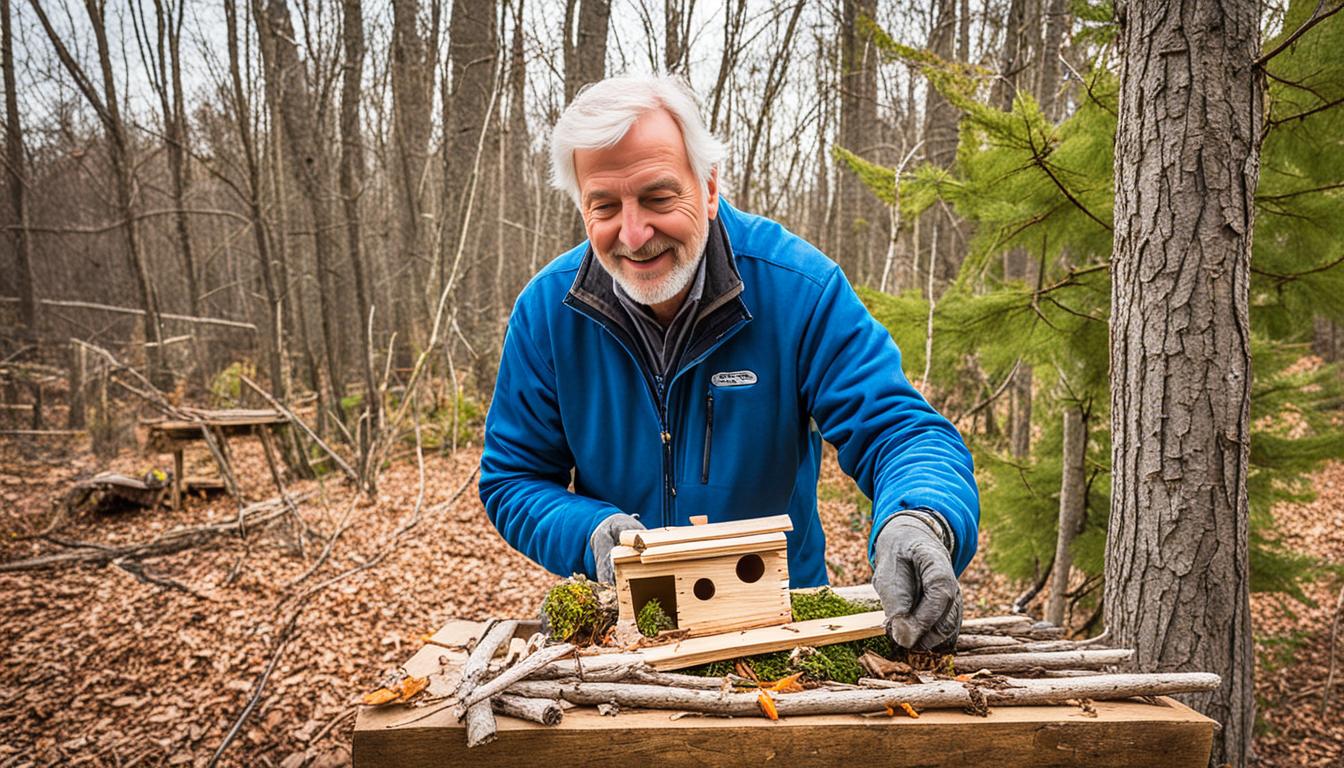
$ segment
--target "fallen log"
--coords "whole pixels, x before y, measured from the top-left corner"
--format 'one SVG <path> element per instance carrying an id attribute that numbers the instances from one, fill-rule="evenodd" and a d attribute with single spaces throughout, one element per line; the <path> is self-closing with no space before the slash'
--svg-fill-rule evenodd
<path id="1" fill-rule="evenodd" d="M 912 684 L 898 688 L 832 691 L 807 691 L 773 696 L 776 711 L 781 716 L 833 714 L 859 714 L 884 711 L 906 703 L 916 708 L 981 708 L 985 705 L 1036 705 L 1059 704 L 1071 699 L 1109 700 L 1214 690 L 1221 683 L 1218 675 L 1205 673 L 1164 673 L 1154 674 L 1098 675 L 1085 678 L 1039 680 L 1009 679 L 1009 687 L 986 687 L 953 681 Z M 710 714 L 743 716 L 761 714 L 757 692 L 716 692 L 650 685 L 572 681 L 523 681 L 511 685 L 508 692 L 530 698 L 560 699 L 581 705 L 614 704 L 622 708 L 650 708 L 694 711 Z"/>
<path id="2" fill-rule="evenodd" d="M 243 507 L 238 517 L 228 522 L 174 529 L 151 541 L 119 546 L 111 546 L 82 542 L 71 542 L 67 546 L 77 547 L 78 551 L 60 553 L 0 564 L 0 572 L 34 570 L 79 563 L 104 564 L 120 558 L 138 559 L 168 555 L 205 542 L 221 535 L 230 535 L 275 521 L 287 513 L 286 500 L 279 498 L 273 498 Z M 296 503 L 308 498 L 311 492 L 290 497 Z"/>

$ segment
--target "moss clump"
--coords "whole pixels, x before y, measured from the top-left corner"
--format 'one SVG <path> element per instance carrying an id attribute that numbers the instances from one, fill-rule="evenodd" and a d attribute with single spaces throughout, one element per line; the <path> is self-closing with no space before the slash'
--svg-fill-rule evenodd
<path id="1" fill-rule="evenodd" d="M 615 602 L 611 590 L 588 580 L 581 574 L 555 585 L 547 594 L 542 604 L 542 615 L 545 620 L 548 633 L 554 640 L 579 644 L 590 644 L 598 640 L 616 622 Z"/>
<path id="2" fill-rule="evenodd" d="M 650 598 L 640 610 L 636 618 L 636 624 L 641 634 L 647 637 L 656 636 L 659 632 L 676 628 L 675 624 L 663 608 L 658 598 Z"/>
<path id="3" fill-rule="evenodd" d="M 724 660 L 686 669 L 685 673 L 717 678 L 735 672 L 735 661 L 744 661 L 761 680 L 776 680 L 801 671 L 811 680 L 855 683 L 863 674 L 857 658 L 869 649 L 885 658 L 891 658 L 896 650 L 888 638 L 883 635 L 857 641 L 802 649 L 795 653 L 785 651 L 750 656 L 735 660 Z M 793 620 L 802 621 L 851 615 L 881 609 L 877 602 L 845 599 L 824 587 L 816 591 L 790 592 Z"/>
<path id="4" fill-rule="evenodd" d="M 851 600 L 839 596 L 828 587 L 823 587 L 815 591 L 808 592 L 796 591 L 790 593 L 791 607 L 794 621 L 802 621 L 851 615 L 880 609 L 880 605 L 873 601 Z"/>

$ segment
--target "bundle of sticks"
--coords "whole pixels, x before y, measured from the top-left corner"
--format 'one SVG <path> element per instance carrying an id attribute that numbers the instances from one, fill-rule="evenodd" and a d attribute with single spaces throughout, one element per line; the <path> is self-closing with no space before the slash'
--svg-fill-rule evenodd
<path id="1" fill-rule="evenodd" d="M 468 655 L 455 691 L 435 710 L 450 707 L 456 719 L 465 721 L 469 746 L 484 745 L 496 737 L 496 712 L 548 725 L 559 724 L 566 706 L 596 706 L 606 714 L 625 708 L 660 709 L 714 716 L 776 716 L 913 712 L 927 708 L 952 708 L 986 716 L 991 706 L 1035 705 L 1088 702 L 1206 691 L 1219 686 L 1219 676 L 1206 673 L 1112 673 L 1105 671 L 1131 659 L 1132 650 L 1107 647 L 1104 636 L 1082 641 L 1064 640 L 1062 629 L 1037 623 L 1021 615 L 966 620 L 949 665 L 944 656 L 937 671 L 920 671 L 869 653 L 859 660 L 868 675 L 853 685 L 821 681 L 801 690 L 795 685 L 786 689 L 741 676 L 709 677 L 654 670 L 639 653 L 582 649 L 567 643 L 545 646 L 519 658 L 509 653 L 501 662 L 494 659 L 517 633 L 519 621 L 494 621 Z"/>

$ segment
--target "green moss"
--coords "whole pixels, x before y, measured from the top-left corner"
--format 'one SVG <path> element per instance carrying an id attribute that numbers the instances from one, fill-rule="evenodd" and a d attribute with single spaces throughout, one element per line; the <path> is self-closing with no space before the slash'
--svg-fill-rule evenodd
<path id="1" fill-rule="evenodd" d="M 675 628 L 675 624 L 663 608 L 658 598 L 651 598 L 640 610 L 636 618 L 636 624 L 641 634 L 647 637 L 656 636 L 659 632 Z"/>
<path id="2" fill-rule="evenodd" d="M 838 595 L 826 586 L 813 592 L 795 591 L 790 593 L 791 605 L 794 621 L 802 621 L 851 615 L 880 609 L 880 605 L 873 601 L 849 600 Z"/>
<path id="3" fill-rule="evenodd" d="M 750 656 L 739 659 L 718 661 L 684 670 L 690 674 L 713 677 L 720 677 L 735 671 L 734 662 L 744 661 L 761 680 L 776 680 L 801 671 L 811 680 L 855 683 L 863 674 L 857 658 L 870 649 L 886 658 L 891 658 L 896 649 L 885 635 L 862 640 L 811 648 L 800 648 L 797 653 L 785 651 Z M 832 618 L 877 610 L 881 608 L 876 602 L 849 600 L 824 587 L 815 591 L 794 591 L 790 595 L 794 621 Z"/>
<path id="4" fill-rule="evenodd" d="M 600 586 L 580 575 L 557 584 L 549 591 L 542 604 L 542 613 L 546 620 L 549 634 L 554 640 L 588 643 L 601 636 L 615 621 L 614 611 L 606 604 L 614 601 L 602 599 Z"/>

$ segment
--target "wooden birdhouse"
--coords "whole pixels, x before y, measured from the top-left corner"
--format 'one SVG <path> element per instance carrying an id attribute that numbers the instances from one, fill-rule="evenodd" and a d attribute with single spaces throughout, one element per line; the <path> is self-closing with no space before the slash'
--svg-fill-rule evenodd
<path id="1" fill-rule="evenodd" d="M 620 619 L 633 621 L 645 604 L 655 597 L 677 628 L 695 636 L 788 623 L 792 620 L 785 532 L 792 528 L 788 515 L 727 522 L 624 532 L 612 553 Z"/>

